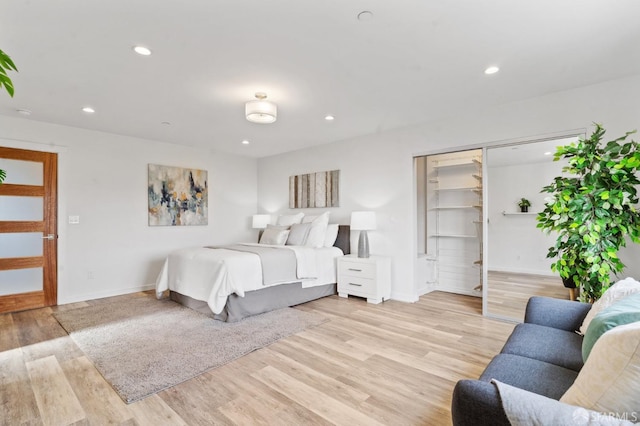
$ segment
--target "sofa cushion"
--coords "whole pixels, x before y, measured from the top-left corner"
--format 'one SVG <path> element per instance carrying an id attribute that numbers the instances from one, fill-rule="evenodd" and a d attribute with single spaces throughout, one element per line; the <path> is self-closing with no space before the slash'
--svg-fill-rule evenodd
<path id="1" fill-rule="evenodd" d="M 626 297 L 599 312 L 590 323 L 584 338 L 582 348 L 583 360 L 586 361 L 596 341 L 607 331 L 618 326 L 634 322 L 640 321 L 640 292 Z"/>
<path id="2" fill-rule="evenodd" d="M 640 351 L 640 321 L 616 327 L 603 334 L 596 342 L 584 366 L 573 385 L 559 401 L 589 409 L 605 412 L 636 419 L 640 408 Z"/>
<path id="3" fill-rule="evenodd" d="M 640 283 L 632 278 L 628 277 L 615 283 L 605 291 L 601 298 L 594 302 L 592 308 L 587 314 L 579 330 L 582 335 L 586 334 L 589 324 L 598 313 L 604 309 L 610 306 L 617 301 L 633 294 L 640 292 Z"/>
<path id="4" fill-rule="evenodd" d="M 501 353 L 517 355 L 546 362 L 570 369 L 578 372 L 583 367 L 582 352 L 582 336 L 578 335 L 577 333 L 533 324 L 523 323 L 517 325 L 502 349 Z"/>
<path id="5" fill-rule="evenodd" d="M 489 364 L 479 379 L 487 382 L 494 379 L 507 384 L 541 395 L 558 400 L 574 382 L 578 374 L 576 371 L 549 363 L 525 357 L 509 354 L 498 354 Z"/>

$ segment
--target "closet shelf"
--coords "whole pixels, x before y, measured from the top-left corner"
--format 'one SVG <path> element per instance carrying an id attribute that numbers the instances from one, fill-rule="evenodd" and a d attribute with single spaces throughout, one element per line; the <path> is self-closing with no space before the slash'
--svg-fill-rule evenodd
<path id="1" fill-rule="evenodd" d="M 470 209 L 474 208 L 482 210 L 482 205 L 465 205 L 463 206 L 440 206 L 431 208 L 428 210 L 442 210 L 461 209 Z"/>
<path id="2" fill-rule="evenodd" d="M 482 191 L 482 188 L 478 187 L 455 187 L 451 188 L 435 188 L 434 191 Z"/>
<path id="3" fill-rule="evenodd" d="M 523 216 L 527 215 L 531 216 L 534 215 L 538 215 L 538 213 L 536 212 L 508 212 L 504 211 L 503 210 L 502 215 L 507 216 Z"/>
<path id="4" fill-rule="evenodd" d="M 433 235 L 429 235 L 429 237 L 442 238 L 478 238 L 477 236 L 473 235 L 452 234 L 451 234 L 431 234 Z"/>
<path id="5" fill-rule="evenodd" d="M 473 166 L 477 167 L 482 165 L 481 161 L 474 159 L 470 160 L 472 161 L 459 163 L 442 164 L 440 165 L 436 164 L 432 167 L 435 169 L 442 169 L 446 168 L 463 167 Z"/>

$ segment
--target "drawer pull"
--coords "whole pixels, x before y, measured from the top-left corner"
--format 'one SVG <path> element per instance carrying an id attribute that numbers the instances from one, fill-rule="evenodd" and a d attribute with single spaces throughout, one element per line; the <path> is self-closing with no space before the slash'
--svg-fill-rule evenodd
<path id="1" fill-rule="evenodd" d="M 362 272 L 362 269 L 348 268 L 349 271 Z"/>
<path id="2" fill-rule="evenodd" d="M 349 285 L 361 287 L 363 285 L 361 284 L 360 284 L 349 282 Z"/>

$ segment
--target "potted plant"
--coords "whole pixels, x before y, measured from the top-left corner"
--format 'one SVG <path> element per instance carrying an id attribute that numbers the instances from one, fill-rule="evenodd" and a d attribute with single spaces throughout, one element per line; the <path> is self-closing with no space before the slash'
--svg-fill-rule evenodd
<path id="1" fill-rule="evenodd" d="M 17 71 L 17 68 L 9 56 L 0 49 L 0 90 L 3 86 L 8 93 L 12 98 L 14 94 L 14 87 L 11 79 L 8 77 L 7 72 L 11 70 Z M 0 185 L 6 177 L 6 172 L 0 168 Z"/>
<path id="2" fill-rule="evenodd" d="M 519 202 L 518 201 L 518 206 L 519 206 L 522 213 L 524 213 L 528 212 L 528 207 L 532 206 L 529 200 L 525 198 L 521 198 Z"/>
<path id="3" fill-rule="evenodd" d="M 550 185 L 544 187 L 541 192 L 551 193 L 545 204 L 545 208 L 537 217 L 537 227 L 548 233 L 553 231 L 558 234 L 555 245 L 549 248 L 547 257 L 556 259 L 550 269 L 559 273 L 568 286 L 579 287 L 581 301 L 596 301 L 611 284 L 611 275 L 622 271 L 625 266 L 618 257 L 617 252 L 626 245 L 627 238 L 636 243 L 640 242 L 640 214 L 634 206 L 638 201 L 636 185 L 640 184 L 637 174 L 640 164 L 640 150 L 638 142 L 626 139 L 634 132 L 629 132 L 617 139 L 605 143 L 601 142 L 605 132 L 600 124 L 595 124 L 596 128 L 590 137 L 568 145 L 558 147 L 553 160 L 567 159 L 568 163 L 563 169 L 564 175 L 556 177 Z"/>

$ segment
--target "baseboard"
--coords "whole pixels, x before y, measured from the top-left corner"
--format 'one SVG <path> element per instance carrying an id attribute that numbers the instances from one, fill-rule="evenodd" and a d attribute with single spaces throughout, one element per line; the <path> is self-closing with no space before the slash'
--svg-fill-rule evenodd
<path id="1" fill-rule="evenodd" d="M 62 305 L 67 304 L 110 297 L 150 290 L 155 289 L 155 284 L 147 284 L 141 286 L 135 287 L 115 289 L 106 291 L 90 293 L 79 295 L 73 295 L 69 297 L 59 297 L 58 301 L 58 305 Z"/>
<path id="2" fill-rule="evenodd" d="M 391 299 L 398 301 L 410 303 L 414 303 L 418 301 L 418 297 L 414 294 L 408 294 L 404 293 L 392 292 L 391 297 Z"/>
<path id="3" fill-rule="evenodd" d="M 507 267 L 489 267 L 487 271 L 491 272 L 512 273 L 523 274 L 538 275 L 543 276 L 547 276 L 554 277 L 559 275 L 548 270 L 526 269 L 519 268 L 515 269 Z"/>
<path id="4" fill-rule="evenodd" d="M 440 288 L 436 287 L 435 291 L 441 291 L 456 294 L 466 295 L 476 297 L 482 297 L 482 291 L 478 291 L 462 289 L 448 288 Z"/>

